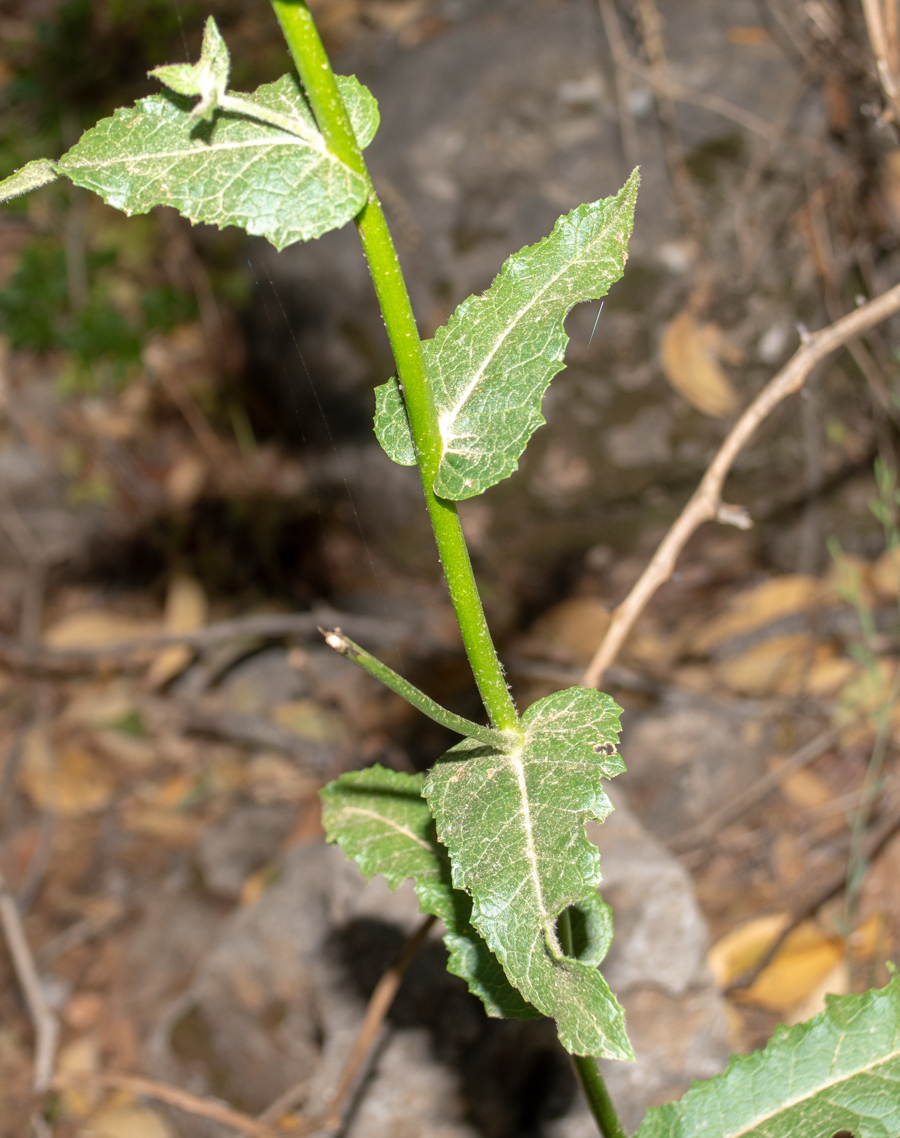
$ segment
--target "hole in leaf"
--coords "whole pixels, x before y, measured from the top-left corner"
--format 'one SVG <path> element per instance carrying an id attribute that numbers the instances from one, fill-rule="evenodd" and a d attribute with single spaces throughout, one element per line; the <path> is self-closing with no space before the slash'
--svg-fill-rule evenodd
<path id="1" fill-rule="evenodd" d="M 565 952 L 568 948 L 567 955 L 577 959 L 581 956 L 587 947 L 589 938 L 585 914 L 575 906 L 569 906 L 557 919 L 556 932 Z M 566 944 L 567 938 L 564 933 L 563 922 L 567 913 L 570 930 L 571 948 Z"/>
<path id="2" fill-rule="evenodd" d="M 837 1132 L 831 1137 L 833 1138 L 856 1138 L 851 1131 L 845 1129 Z"/>
<path id="3" fill-rule="evenodd" d="M 556 931 L 561 945 L 566 949 L 567 939 L 572 943 L 567 955 L 584 963 L 595 966 L 601 963 L 609 949 L 612 938 L 612 912 L 597 892 L 568 908 L 557 919 Z M 563 917 L 568 914 L 569 938 L 564 934 Z"/>

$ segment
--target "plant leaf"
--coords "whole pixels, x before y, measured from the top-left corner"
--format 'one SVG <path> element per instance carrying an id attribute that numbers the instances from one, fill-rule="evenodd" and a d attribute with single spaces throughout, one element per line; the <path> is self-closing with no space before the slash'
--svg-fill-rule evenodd
<path id="1" fill-rule="evenodd" d="M 600 855 L 584 834 L 587 819 L 603 820 L 613 808 L 600 783 L 625 769 L 616 752 L 620 709 L 609 696 L 585 688 L 570 688 L 534 703 L 523 716 L 524 739 L 519 747 L 493 748 L 470 738 L 455 746 L 435 765 L 424 786 L 436 820 L 438 837 L 451 853 L 454 885 L 473 897 L 472 922 L 499 959 L 511 983 L 540 1011 L 557 1019 L 560 1041 L 572 1053 L 625 1059 L 634 1057 L 624 1029 L 624 1013 L 592 961 L 564 956 L 556 931 L 558 915 L 569 905 L 589 905 L 600 879 Z"/>
<path id="2" fill-rule="evenodd" d="M 351 220 L 365 203 L 367 190 L 362 178 L 329 154 L 295 76 L 290 74 L 243 97 L 242 101 L 297 121 L 298 136 L 270 124 L 219 112 L 211 124 L 194 122 L 187 98 L 166 93 L 140 100 L 134 108 L 122 108 L 87 132 L 59 162 L 59 170 L 76 183 L 98 193 L 107 203 L 128 213 L 145 213 L 158 204 L 172 206 L 193 222 L 241 226 L 250 234 L 266 236 L 278 250 L 296 241 L 312 239 Z M 370 142 L 379 121 L 372 95 L 352 77 L 338 77 L 339 88 L 361 145 Z"/>
<path id="3" fill-rule="evenodd" d="M 550 236 L 508 258 L 487 293 L 465 300 L 433 339 L 423 344 L 427 371 L 433 387 L 443 441 L 443 453 L 433 490 L 441 497 L 460 501 L 480 493 L 516 471 L 518 460 L 534 431 L 545 422 L 541 412 L 542 398 L 553 376 L 561 371 L 568 338 L 563 319 L 576 303 L 603 296 L 624 271 L 639 179 L 636 169 L 618 195 L 576 208 L 558 220 Z M 402 465 L 415 464 L 415 453 L 397 377 L 377 389 L 375 431 L 388 456 Z"/>
<path id="4" fill-rule="evenodd" d="M 634 1138 L 739 1138 L 829 1138 L 841 1131 L 851 1132 L 855 1138 L 892 1138 L 900 1133 L 900 982 L 896 974 L 885 988 L 858 995 L 826 996 L 826 1009 L 809 1021 L 789 1028 L 779 1026 L 764 1051 L 732 1057 L 727 1070 L 706 1082 L 695 1082 L 679 1102 L 650 1109 Z"/>
<path id="5" fill-rule="evenodd" d="M 9 200 L 55 181 L 60 176 L 55 162 L 47 159 L 38 159 L 30 162 L 0 182 L 0 202 Z"/>
<path id="6" fill-rule="evenodd" d="M 466 894 L 453 888 L 448 854 L 437 842 L 430 810 L 422 795 L 423 776 L 400 773 L 376 765 L 361 771 L 347 773 L 321 790 L 323 820 L 328 840 L 339 844 L 347 855 L 354 859 L 367 879 L 381 872 L 393 890 L 407 877 L 412 877 L 422 911 L 438 916 L 445 924 L 444 942 L 450 954 L 447 970 L 467 981 L 470 990 L 481 999 L 490 1017 L 533 1018 L 539 1015 L 509 983 L 499 963 L 470 922 L 471 900 Z"/>
<path id="7" fill-rule="evenodd" d="M 202 100 L 192 109 L 191 116 L 206 121 L 211 120 L 221 98 L 226 92 L 230 70 L 230 56 L 224 40 L 213 17 L 209 16 L 205 26 L 200 59 L 196 65 L 186 64 L 168 65 L 155 68 L 147 74 L 155 77 L 178 94 L 187 96 L 200 95 Z"/>

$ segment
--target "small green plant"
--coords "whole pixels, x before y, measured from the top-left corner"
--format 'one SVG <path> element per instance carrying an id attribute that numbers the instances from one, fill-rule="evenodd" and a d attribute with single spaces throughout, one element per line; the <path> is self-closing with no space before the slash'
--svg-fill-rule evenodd
<path id="1" fill-rule="evenodd" d="M 394 461 L 418 465 L 440 557 L 489 725 L 468 721 L 444 709 L 336 630 L 327 643 L 461 737 L 425 778 L 374 767 L 342 776 L 323 791 L 326 830 L 370 877 L 381 872 L 392 886 L 412 877 L 422 909 L 443 919 L 450 970 L 464 979 L 492 1016 L 553 1017 L 603 1135 L 614 1138 L 625 1135 L 597 1067 L 596 1058 L 632 1059 L 622 1009 L 598 970 L 613 937 L 610 911 L 599 895 L 600 855 L 584 834 L 587 819 L 602 822 L 612 808 L 602 783 L 625 770 L 617 750 L 620 710 L 609 696 L 579 686 L 558 692 L 517 713 L 489 632 L 455 506 L 510 475 L 541 418 L 541 396 L 564 362 L 564 317 L 577 302 L 601 297 L 623 272 L 638 186 L 636 171 L 616 196 L 581 206 L 559 220 L 550 236 L 510 257 L 486 294 L 466 300 L 430 342 L 420 341 L 398 259 L 362 154 L 379 125 L 376 101 L 355 79 L 334 76 L 310 14 L 302 0 L 272 0 L 297 70 L 247 95 L 228 91 L 230 56 L 212 18 L 208 21 L 199 63 L 160 67 L 152 72 L 168 89 L 102 121 L 56 162 L 40 159 L 0 184 L 0 198 L 10 198 L 65 175 L 129 214 L 169 204 L 193 221 L 241 226 L 281 247 L 356 222 L 395 357 L 398 374 L 377 390 L 376 434 Z M 881 990 L 835 999 L 810 1023 L 779 1030 L 764 1052 L 732 1059 L 727 1073 L 692 1087 L 680 1102 L 649 1111 L 638 1138 L 736 1135 L 880 1138 L 900 1133 L 900 979 Z"/>

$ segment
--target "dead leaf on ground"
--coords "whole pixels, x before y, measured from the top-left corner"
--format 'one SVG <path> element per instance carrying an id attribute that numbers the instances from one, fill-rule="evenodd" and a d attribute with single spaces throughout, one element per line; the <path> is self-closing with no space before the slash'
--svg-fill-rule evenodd
<path id="1" fill-rule="evenodd" d="M 900 150 L 894 149 L 888 151 L 882 156 L 877 173 L 877 204 L 881 206 L 880 212 L 887 223 L 895 233 L 900 232 Z"/>
<path id="2" fill-rule="evenodd" d="M 174 461 L 166 474 L 165 483 L 166 494 L 173 506 L 179 509 L 187 509 L 201 496 L 208 479 L 208 468 L 206 460 L 201 455 L 191 452 L 185 452 Z"/>
<path id="3" fill-rule="evenodd" d="M 99 755 L 116 763 L 125 769 L 135 771 L 146 770 L 153 766 L 159 757 L 158 747 L 150 739 L 135 737 L 123 731 L 93 731 L 89 736 L 90 745 Z"/>
<path id="4" fill-rule="evenodd" d="M 805 769 L 796 771 L 784 778 L 780 785 L 780 792 L 791 803 L 803 809 L 811 809 L 830 801 L 833 796 L 832 790 L 825 781 L 811 770 Z M 767 764 L 770 771 L 777 771 L 787 760 L 781 756 L 772 756 Z"/>
<path id="5" fill-rule="evenodd" d="M 663 334 L 660 349 L 663 370 L 670 385 L 693 406 L 708 416 L 722 418 L 736 414 L 739 407 L 738 396 L 719 362 L 728 349 L 719 326 L 713 323 L 699 323 L 691 311 L 684 311 L 674 318 L 667 326 Z"/>
<path id="6" fill-rule="evenodd" d="M 740 46 L 758 46 L 772 43 L 772 35 L 766 27 L 754 25 L 730 25 L 727 30 L 728 39 L 730 43 Z"/>
<path id="7" fill-rule="evenodd" d="M 896 602 L 900 593 L 900 547 L 892 550 L 887 550 L 876 560 L 871 569 L 870 580 L 873 587 L 880 598 L 889 601 Z"/>
<path id="8" fill-rule="evenodd" d="M 804 687 L 805 692 L 813 697 L 826 698 L 835 696 L 859 672 L 859 665 L 848 657 L 838 656 L 833 653 L 822 653 L 819 645 L 814 659 L 805 678 Z"/>
<path id="9" fill-rule="evenodd" d="M 606 634 L 611 618 L 606 606 L 596 597 L 572 597 L 553 606 L 541 615 L 533 624 L 527 639 L 527 651 L 561 663 L 587 665 Z"/>
<path id="10" fill-rule="evenodd" d="M 178 774 L 161 783 L 142 787 L 133 799 L 124 804 L 121 818 L 123 827 L 130 832 L 157 838 L 173 848 L 185 848 L 195 844 L 207 820 L 189 812 L 192 806 L 207 796 L 205 788 L 195 775 Z"/>
<path id="11" fill-rule="evenodd" d="M 764 1007 L 782 1013 L 790 1011 L 812 996 L 824 983 L 826 987 L 838 983 L 837 966 L 843 962 L 845 953 L 843 939 L 826 934 L 810 920 L 791 932 L 771 962 L 760 974 L 750 988 L 733 993 L 735 1001 Z M 724 989 L 761 960 L 787 924 L 789 915 L 782 913 L 759 917 L 745 923 L 722 937 L 709 951 L 707 959 L 719 987 Z"/>
<path id="12" fill-rule="evenodd" d="M 206 595 L 201 583 L 191 576 L 179 574 L 171 581 L 167 595 L 163 629 L 166 634 L 173 635 L 197 631 L 203 627 L 207 620 L 208 606 Z M 155 689 L 162 686 L 183 671 L 195 654 L 193 649 L 187 645 L 173 645 L 159 652 L 148 671 L 147 678 L 148 686 Z"/>
<path id="13" fill-rule="evenodd" d="M 691 637 L 690 648 L 695 654 L 706 654 L 741 636 L 761 630 L 778 620 L 795 614 L 814 610 L 821 601 L 823 590 L 822 583 L 814 577 L 805 575 L 787 575 L 774 578 L 760 585 L 742 592 L 731 598 L 725 611 L 706 622 Z"/>
<path id="14" fill-rule="evenodd" d="M 887 657 L 881 657 L 870 667 L 860 666 L 854 676 L 842 687 L 833 716 L 834 725 L 841 729 L 841 743 L 848 746 L 857 743 L 864 743 L 873 737 L 880 717 L 888 705 L 896 676 L 897 662 Z M 900 702 L 891 709 L 892 734 L 900 739 Z"/>
<path id="15" fill-rule="evenodd" d="M 280 727 L 303 739 L 323 744 L 341 742 L 346 736 L 346 728 L 341 717 L 323 707 L 312 699 L 302 699 L 273 706 L 270 712 L 270 719 Z"/>
<path id="16" fill-rule="evenodd" d="M 36 808 L 57 813 L 65 817 L 74 817 L 102 810 L 112 798 L 116 784 L 110 771 L 85 749 L 75 746 L 64 746 L 56 752 L 46 732 L 35 727 L 26 738 L 18 782 Z"/>
<path id="17" fill-rule="evenodd" d="M 73 1029 L 83 1032 L 95 1026 L 104 1009 L 104 999 L 99 993 L 92 991 L 87 991 L 74 994 L 66 1004 L 63 1015 L 66 1024 Z"/>
<path id="18" fill-rule="evenodd" d="M 128 832 L 153 838 L 174 849 L 191 848 L 196 842 L 207 822 L 203 819 L 174 810 L 128 802 L 123 808 L 121 816 L 121 824 Z"/>
<path id="19" fill-rule="evenodd" d="M 717 985 L 721 989 L 728 987 L 732 982 L 755 966 L 762 958 L 790 920 L 787 913 L 777 913 L 754 918 L 729 931 L 711 946 L 707 955 L 707 961 Z"/>
<path id="20" fill-rule="evenodd" d="M 846 960 L 842 957 L 807 996 L 794 1007 L 785 1017 L 785 1022 L 788 1026 L 806 1021 L 826 1009 L 826 995 L 846 995 L 850 989 L 850 979 L 849 970 Z"/>
<path id="21" fill-rule="evenodd" d="M 88 1122 L 79 1130 L 79 1138 L 175 1138 L 175 1132 L 162 1115 L 150 1107 L 130 1105 L 110 1105 L 94 1113 Z"/>
<path id="22" fill-rule="evenodd" d="M 247 788 L 254 801 L 265 804 L 280 802 L 297 802 L 309 797 L 321 786 L 321 782 L 300 771 L 296 766 L 280 755 L 265 752 L 256 756 L 247 764 L 246 771 Z"/>
<path id="23" fill-rule="evenodd" d="M 63 1080 L 68 1076 L 82 1076 L 96 1074 L 99 1069 L 99 1049 L 95 1035 L 87 1034 L 75 1039 L 63 1047 L 57 1057 L 56 1072 Z M 99 1089 L 86 1084 L 67 1087 L 60 1095 L 60 1113 L 65 1118 L 77 1118 L 86 1116 L 97 1104 L 101 1096 Z"/>
<path id="24" fill-rule="evenodd" d="M 717 662 L 712 669 L 716 680 L 738 694 L 754 697 L 762 697 L 775 694 L 796 695 L 803 691 L 805 678 L 814 657 L 816 645 L 811 635 L 800 633 L 794 635 L 777 637 L 752 646 L 744 652 Z"/>
<path id="25" fill-rule="evenodd" d="M 281 869 L 277 864 L 271 863 L 259 868 L 248 875 L 241 888 L 239 901 L 242 906 L 248 906 L 254 904 L 270 886 L 276 883 L 281 876 Z"/>
<path id="26" fill-rule="evenodd" d="M 79 688 L 66 705 L 60 720 L 68 726 L 107 728 L 126 721 L 137 712 L 134 687 L 131 681 L 124 677 L 118 677 L 111 682 L 89 683 Z"/>
<path id="27" fill-rule="evenodd" d="M 853 604 L 859 603 L 871 609 L 875 603 L 875 594 L 873 589 L 872 566 L 864 559 L 856 555 L 843 552 L 832 561 L 826 576 L 823 597 L 824 603 L 833 603 L 837 601 Z"/>
<path id="28" fill-rule="evenodd" d="M 160 630 L 158 622 L 137 620 L 113 611 L 100 608 L 71 613 L 63 617 L 44 632 L 43 641 L 49 647 L 57 649 L 71 649 L 101 647 L 143 637 L 157 635 Z"/>

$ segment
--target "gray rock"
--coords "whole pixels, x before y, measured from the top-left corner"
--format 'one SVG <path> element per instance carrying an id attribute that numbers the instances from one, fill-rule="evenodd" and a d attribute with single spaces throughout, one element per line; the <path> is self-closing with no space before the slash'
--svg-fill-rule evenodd
<path id="1" fill-rule="evenodd" d="M 204 830 L 197 847 L 197 858 L 207 890 L 222 898 L 235 899 L 240 896 L 242 886 L 248 875 L 274 858 L 295 823 L 297 810 L 289 804 L 272 804 L 240 803 L 223 818 Z"/>
<path id="2" fill-rule="evenodd" d="M 707 926 L 696 902 L 688 874 L 660 843 L 650 836 L 618 796 L 616 810 L 602 826 L 588 824 L 588 835 L 601 851 L 603 879 L 601 892 L 614 911 L 614 940 L 602 971 L 625 1008 L 627 1029 L 637 1057 L 634 1063 L 602 1061 L 600 1068 L 627 1131 L 636 1129 L 648 1107 L 677 1098 L 696 1079 L 706 1079 L 724 1069 L 729 1053 L 724 1005 L 706 965 Z M 573 1111 L 548 1131 L 548 1138 L 596 1138 L 596 1125 L 581 1100 Z"/>
<path id="3" fill-rule="evenodd" d="M 328 1101 L 359 1028 L 368 993 L 421 916 L 409 882 L 392 894 L 380 877 L 367 886 L 356 868 L 337 849 L 313 844 L 287 852 L 280 880 L 254 905 L 235 911 L 196 971 L 188 991 L 164 1014 L 147 1048 L 147 1064 L 155 1075 L 258 1111 L 301 1077 L 308 1079 L 307 1110 L 313 1114 Z M 459 980 L 445 973 L 445 951 L 434 933 L 408 974 L 391 1014 L 391 1024 L 347 1132 L 350 1138 L 499 1138 L 522 1131 L 551 1138 L 577 1138 L 586 1121 L 568 1064 L 550 1022 L 489 1021 Z M 685 872 L 622 805 L 603 826 L 590 828 L 603 856 L 604 894 L 615 910 L 616 940 L 604 971 L 625 1005 L 638 1058 L 636 1064 L 606 1064 L 610 1087 L 628 1125 L 638 1120 L 648 1105 L 679 1093 L 693 1077 L 705 1077 L 722 1067 L 726 1054 L 722 1008 L 704 963 L 706 931 Z M 220 1131 L 206 1123 L 178 1118 L 184 1138 L 219 1138 Z"/>
<path id="4" fill-rule="evenodd" d="M 627 770 L 618 786 L 649 831 L 665 840 L 702 821 L 715 808 L 737 795 L 764 773 L 767 728 L 758 704 L 736 701 L 726 703 L 673 691 L 651 713 L 628 718 L 621 749 Z"/>

